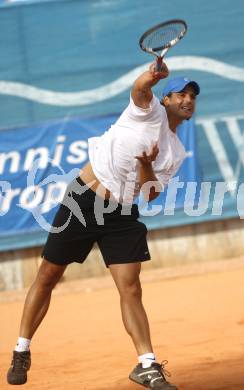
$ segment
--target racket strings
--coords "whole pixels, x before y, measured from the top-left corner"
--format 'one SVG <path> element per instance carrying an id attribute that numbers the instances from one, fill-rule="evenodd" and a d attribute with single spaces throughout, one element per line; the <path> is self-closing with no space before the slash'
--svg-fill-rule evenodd
<path id="1" fill-rule="evenodd" d="M 164 26 L 153 31 L 147 36 L 144 38 L 143 45 L 144 47 L 149 48 L 155 51 L 161 50 L 162 48 L 167 47 L 167 45 L 181 34 L 182 34 L 183 30 L 182 26 L 180 23 L 179 25 L 173 24 L 174 25 Z"/>

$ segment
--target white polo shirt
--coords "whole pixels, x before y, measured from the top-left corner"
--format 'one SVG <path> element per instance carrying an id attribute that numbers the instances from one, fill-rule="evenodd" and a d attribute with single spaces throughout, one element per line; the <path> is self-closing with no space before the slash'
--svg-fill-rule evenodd
<path id="1" fill-rule="evenodd" d="M 175 175 L 186 155 L 184 147 L 175 133 L 170 130 L 167 117 L 166 110 L 154 95 L 149 108 L 145 109 L 136 106 L 131 98 L 128 106 L 121 115 L 113 126 L 100 137 L 93 137 L 88 139 L 88 151 L 90 160 L 94 173 L 103 186 L 108 189 L 119 203 L 125 203 L 130 204 L 140 191 L 139 176 L 139 162 L 134 156 L 141 156 L 144 151 L 150 153 L 154 144 L 158 144 L 159 152 L 156 159 L 152 164 L 155 175 L 163 187 L 168 184 L 169 180 Z"/>

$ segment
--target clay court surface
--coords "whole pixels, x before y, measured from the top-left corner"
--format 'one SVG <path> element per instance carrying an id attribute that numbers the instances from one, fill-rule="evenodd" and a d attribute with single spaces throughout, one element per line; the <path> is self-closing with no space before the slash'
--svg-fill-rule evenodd
<path id="1" fill-rule="evenodd" d="M 184 266 L 143 272 L 142 277 L 144 289 L 144 304 L 149 315 L 155 351 L 159 359 L 167 359 L 169 363 L 167 368 L 172 373 L 171 381 L 179 386 L 179 390 L 244 390 L 244 258 L 195 266 Z M 20 388 L 38 390 L 137 390 L 144 388 L 134 384 L 126 378 L 136 362 L 136 355 L 130 340 L 124 330 L 120 316 L 119 298 L 110 276 L 102 278 L 62 283 L 55 289 L 50 310 L 32 342 L 32 365 L 28 383 Z M 0 292 L 1 331 L 0 390 L 15 388 L 6 384 L 5 376 L 11 357 L 11 351 L 16 340 L 25 291 L 17 292 Z"/>

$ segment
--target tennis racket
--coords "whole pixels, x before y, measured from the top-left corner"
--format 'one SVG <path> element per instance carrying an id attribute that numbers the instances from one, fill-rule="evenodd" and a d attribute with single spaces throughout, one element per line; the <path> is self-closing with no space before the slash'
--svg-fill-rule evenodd
<path id="1" fill-rule="evenodd" d="M 145 32 L 141 37 L 139 41 L 139 44 L 142 50 L 147 52 L 152 55 L 156 56 L 156 70 L 159 71 L 162 69 L 162 64 L 163 58 L 171 47 L 175 45 L 183 38 L 187 31 L 187 25 L 185 21 L 180 19 L 176 19 L 174 20 L 170 20 L 163 23 L 158 24 Z"/>

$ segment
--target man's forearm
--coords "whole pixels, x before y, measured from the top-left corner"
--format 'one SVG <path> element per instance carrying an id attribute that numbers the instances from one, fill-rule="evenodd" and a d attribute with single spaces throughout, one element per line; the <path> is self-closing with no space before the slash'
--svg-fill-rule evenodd
<path id="1" fill-rule="evenodd" d="M 149 201 L 150 201 L 156 198 L 159 194 L 162 189 L 161 185 L 158 181 L 153 170 L 151 162 L 150 164 L 141 164 L 139 172 L 140 178 L 139 176 L 140 183 L 140 187 L 142 187 L 142 191 L 146 199 L 149 195 Z M 155 184 L 150 183 L 150 182 L 154 182 Z"/>
<path id="2" fill-rule="evenodd" d="M 154 86 L 157 84 L 160 79 L 161 78 L 157 75 L 156 75 L 149 71 L 145 71 L 141 76 L 137 77 L 139 78 L 135 81 L 134 85 L 135 89 L 136 87 L 137 89 L 145 92 L 149 90 Z"/>
<path id="3" fill-rule="evenodd" d="M 140 75 L 134 83 L 132 88 L 131 95 L 134 102 L 137 106 L 145 109 L 149 107 L 149 104 L 152 99 L 153 95 L 151 88 L 158 83 L 158 81 L 168 76 L 168 70 L 167 66 L 163 62 L 163 67 L 162 71 L 158 72 L 155 67 L 155 63 L 152 63 L 148 71 L 144 72 L 141 76 Z"/>

